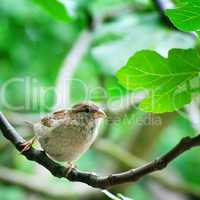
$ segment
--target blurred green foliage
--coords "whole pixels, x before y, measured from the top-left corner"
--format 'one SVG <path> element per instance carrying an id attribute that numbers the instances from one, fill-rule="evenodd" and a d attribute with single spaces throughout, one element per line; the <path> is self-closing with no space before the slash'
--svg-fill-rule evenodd
<path id="1" fill-rule="evenodd" d="M 39 82 L 41 84 L 45 86 L 50 86 L 54 85 L 58 71 L 63 59 L 76 38 L 81 28 L 78 25 L 62 23 L 58 21 L 53 20 L 49 14 L 44 11 L 39 7 L 31 2 L 26 0 L 19 0 L 15 1 L 15 7 L 12 0 L 2 0 L 0 7 L 0 48 L 0 72 L 1 76 L 0 81 L 1 85 L 5 81 L 12 77 L 18 78 L 23 77 L 27 77 L 36 78 Z M 14 105 L 21 105 L 24 101 L 25 91 L 23 82 L 17 84 L 13 84 L 8 89 L 7 94 L 9 101 Z M 12 96 L 17 91 L 21 95 Z M 52 98 L 48 101 L 52 102 Z"/>
<path id="2" fill-rule="evenodd" d="M 0 196 L 2 200 L 17 200 L 15 199 L 25 200 L 26 198 L 26 196 L 23 190 L 15 187 L 16 186 L 10 186 L 8 187 L 4 185 L 0 184 Z"/>

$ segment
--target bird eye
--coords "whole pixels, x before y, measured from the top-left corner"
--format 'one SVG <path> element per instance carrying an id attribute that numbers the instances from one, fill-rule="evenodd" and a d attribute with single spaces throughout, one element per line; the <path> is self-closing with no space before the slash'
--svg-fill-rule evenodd
<path id="1" fill-rule="evenodd" d="M 90 111 L 89 108 L 86 108 L 85 111 L 87 113 L 91 112 Z"/>

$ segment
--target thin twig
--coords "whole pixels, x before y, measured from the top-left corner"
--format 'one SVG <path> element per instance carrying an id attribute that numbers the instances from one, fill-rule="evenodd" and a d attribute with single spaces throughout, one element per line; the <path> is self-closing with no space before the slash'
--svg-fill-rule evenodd
<path id="1" fill-rule="evenodd" d="M 82 59 L 87 52 L 91 43 L 92 38 L 91 33 L 89 30 L 83 30 L 80 34 L 77 40 L 70 51 L 70 52 L 65 59 L 58 76 L 57 84 L 56 85 L 57 97 L 56 104 L 54 110 L 60 108 L 64 108 L 68 107 L 70 103 L 70 98 L 69 100 L 70 95 L 69 92 L 70 94 L 71 81 L 73 80 L 73 76 L 75 71 L 79 64 Z"/>
<path id="2" fill-rule="evenodd" d="M 81 182 L 89 185 L 93 187 L 103 189 L 108 188 L 112 186 L 129 182 L 133 182 L 137 181 L 144 176 L 156 171 L 163 169 L 172 161 L 180 155 L 193 147 L 200 146 L 200 135 L 192 138 L 188 137 L 183 138 L 174 148 L 164 155 L 159 158 L 152 161 L 140 167 L 124 172 L 117 174 L 112 174 L 108 176 L 101 177 L 96 175 L 93 173 L 83 172 L 75 168 L 68 173 L 68 169 L 49 158 L 44 151 L 37 150 L 32 148 L 22 154 L 28 159 L 34 161 L 38 163 L 50 171 L 55 177 L 62 178 L 62 177 L 66 178 L 70 181 L 75 182 Z M 0 114 L 0 128 L 4 136 L 13 143 L 18 151 L 21 151 L 23 147 L 21 146 L 25 141 L 10 124 L 1 112 Z"/>
<path id="3" fill-rule="evenodd" d="M 137 108 L 138 104 L 145 98 L 145 96 L 144 92 L 138 92 L 136 93 L 131 93 L 124 96 L 108 104 L 106 110 L 104 109 L 109 116 L 113 118 L 115 117 L 120 118 L 122 117 L 135 108 Z"/>

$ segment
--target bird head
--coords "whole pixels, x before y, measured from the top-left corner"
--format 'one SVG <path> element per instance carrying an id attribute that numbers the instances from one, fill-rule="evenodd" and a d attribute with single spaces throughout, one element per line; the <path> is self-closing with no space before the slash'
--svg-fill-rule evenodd
<path id="1" fill-rule="evenodd" d="M 87 116 L 94 119 L 98 119 L 105 118 L 106 116 L 105 112 L 98 107 L 98 106 L 93 103 L 84 102 L 82 103 L 77 104 L 72 107 L 71 112 L 74 116 L 75 115 Z"/>

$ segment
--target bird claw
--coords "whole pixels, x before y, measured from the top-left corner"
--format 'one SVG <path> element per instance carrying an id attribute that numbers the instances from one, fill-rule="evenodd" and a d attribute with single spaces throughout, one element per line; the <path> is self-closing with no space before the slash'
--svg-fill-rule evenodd
<path id="1" fill-rule="evenodd" d="M 31 148 L 34 143 L 36 138 L 34 136 L 33 138 L 21 144 L 20 146 L 24 147 L 23 148 L 20 152 L 21 153 L 23 153 L 31 149 Z"/>
<path id="2" fill-rule="evenodd" d="M 67 170 L 66 175 L 68 176 L 72 170 L 76 168 L 76 167 L 73 163 L 69 163 L 67 167 Z"/>

